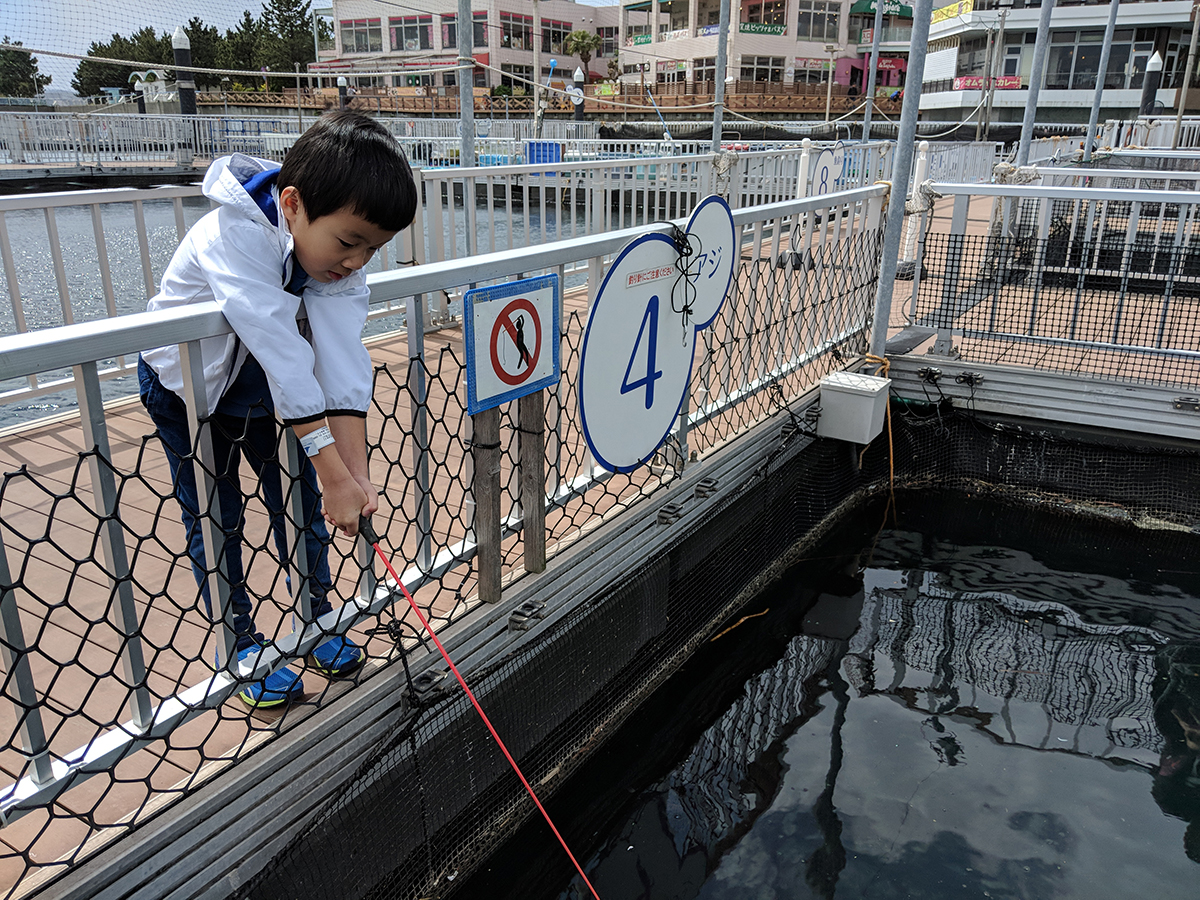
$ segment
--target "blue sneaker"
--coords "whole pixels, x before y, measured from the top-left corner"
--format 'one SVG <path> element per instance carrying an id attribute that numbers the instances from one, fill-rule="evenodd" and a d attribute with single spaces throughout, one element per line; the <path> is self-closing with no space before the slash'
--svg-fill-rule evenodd
<path id="1" fill-rule="evenodd" d="M 360 647 L 344 637 L 339 636 L 329 640 L 315 648 L 310 655 L 310 661 L 322 673 L 329 677 L 343 677 L 357 670 L 365 658 L 365 653 Z"/>
<path id="2" fill-rule="evenodd" d="M 245 684 L 236 696 L 252 708 L 268 708 L 288 703 L 301 697 L 304 691 L 300 676 L 288 667 L 270 674 L 264 680 Z M 261 649 L 261 645 L 253 645 L 238 651 L 239 662 L 251 654 Z"/>

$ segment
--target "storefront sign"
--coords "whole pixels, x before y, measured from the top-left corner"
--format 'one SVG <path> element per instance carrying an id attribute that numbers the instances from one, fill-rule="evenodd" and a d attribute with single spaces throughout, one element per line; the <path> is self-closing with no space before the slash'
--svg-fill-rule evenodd
<path id="1" fill-rule="evenodd" d="M 690 37 L 690 29 L 684 28 L 667 32 L 659 37 L 664 40 L 675 40 Z"/>
<path id="2" fill-rule="evenodd" d="M 647 44 L 651 43 L 651 36 L 648 34 L 638 34 L 626 38 L 626 46 L 633 46 Z"/>
<path id="3" fill-rule="evenodd" d="M 957 76 L 953 82 L 953 90 L 985 90 L 985 76 Z M 1022 87 L 1020 76 L 1003 76 L 993 79 L 993 86 L 999 90 L 1018 89 Z"/>
<path id="4" fill-rule="evenodd" d="M 795 57 L 793 66 L 797 69 L 822 70 L 827 70 L 830 65 L 829 59 Z"/>
<path id="5" fill-rule="evenodd" d="M 888 15 L 896 15 L 906 18 L 913 18 L 912 8 L 895 0 L 883 0 L 883 14 Z M 850 15 L 863 15 L 874 14 L 876 8 L 875 0 L 858 0 L 851 6 Z"/>
<path id="6" fill-rule="evenodd" d="M 698 36 L 710 36 L 719 34 L 720 29 L 718 24 L 711 24 L 709 25 L 703 26 L 698 29 Z"/>
<path id="7" fill-rule="evenodd" d="M 933 11 L 931 23 L 935 24 L 939 22 L 955 18 L 972 13 L 974 9 L 974 0 L 959 0 L 959 2 L 942 7 Z"/>
<path id="8" fill-rule="evenodd" d="M 781 24 L 769 24 L 763 23 L 741 22 L 739 28 L 739 33 L 755 34 L 778 35 L 784 35 L 786 31 L 786 26 Z"/>
<path id="9" fill-rule="evenodd" d="M 905 71 L 907 63 L 905 59 L 899 58 L 880 57 L 878 61 L 878 70 L 885 70 Z"/>

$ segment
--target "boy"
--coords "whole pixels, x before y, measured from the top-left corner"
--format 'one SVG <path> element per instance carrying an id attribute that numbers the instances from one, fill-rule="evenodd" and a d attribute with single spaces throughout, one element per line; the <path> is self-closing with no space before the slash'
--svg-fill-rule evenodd
<path id="1" fill-rule="evenodd" d="M 372 391 L 372 364 L 360 337 L 370 297 L 362 269 L 374 253 L 413 221 L 417 199 L 412 174 L 398 144 L 378 122 L 353 112 L 326 114 L 296 141 L 282 165 L 237 154 L 214 161 L 202 182 L 204 194 L 219 205 L 187 232 L 147 309 L 156 310 L 216 300 L 235 333 L 201 341 L 205 390 L 212 415 L 211 425 L 238 659 L 260 650 L 266 641 L 254 628 L 242 564 L 240 535 L 245 498 L 237 474 L 242 455 L 258 478 L 281 560 L 286 552 L 276 413 L 296 434 L 304 454 L 299 484 L 313 614 L 329 612 L 328 524 L 355 536 L 360 515 L 369 516 L 378 508 L 378 496 L 368 477 L 364 422 Z M 165 449 L 188 538 L 188 557 L 211 615 L 197 499 L 178 345 L 143 352 L 139 362 L 140 393 Z M 285 704 L 304 693 L 300 677 L 288 668 L 243 687 L 238 696 L 253 708 Z M 310 661 L 326 676 L 344 676 L 363 662 L 364 651 L 346 638 L 334 637 L 315 648 Z M 298 326 L 296 315 L 302 298 L 308 318 Z"/>

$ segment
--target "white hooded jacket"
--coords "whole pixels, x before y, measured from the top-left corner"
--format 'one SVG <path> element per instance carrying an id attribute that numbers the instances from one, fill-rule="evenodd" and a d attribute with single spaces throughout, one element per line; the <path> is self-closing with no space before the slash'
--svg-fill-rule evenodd
<path id="1" fill-rule="evenodd" d="M 297 314 L 301 298 L 284 290 L 292 274 L 293 241 L 280 207 L 277 189 L 273 189 L 280 222 L 275 226 L 242 186 L 252 177 L 278 164 L 237 153 L 214 161 L 205 175 L 202 193 L 220 205 L 190 228 L 163 275 L 159 293 L 148 302 L 149 311 L 215 300 L 236 334 L 205 339 L 200 342 L 209 410 L 213 410 L 238 373 L 248 353 L 253 355 L 265 372 L 277 414 L 289 425 L 312 421 L 329 414 L 365 415 L 372 397 L 372 363 L 360 337 L 368 309 L 369 291 L 362 269 L 334 283 L 321 283 L 309 278 L 301 291 L 309 324 L 307 340 L 298 327 Z M 183 397 L 183 379 L 178 345 L 167 345 L 141 354 L 165 386 Z"/>

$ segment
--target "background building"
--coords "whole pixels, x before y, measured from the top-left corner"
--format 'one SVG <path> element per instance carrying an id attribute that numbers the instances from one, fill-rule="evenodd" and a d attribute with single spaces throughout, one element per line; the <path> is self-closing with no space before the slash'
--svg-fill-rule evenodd
<path id="1" fill-rule="evenodd" d="M 1021 121 L 1027 102 L 1040 2 L 978 0 L 963 4 L 963 12 L 932 23 L 921 105 L 922 119 L 964 120 L 986 99 L 984 79 L 990 44 L 995 74 L 992 121 Z M 1120 4 L 1111 52 L 1105 76 L 1100 119 L 1128 117 L 1138 112 L 1146 63 L 1157 49 L 1164 61 L 1163 78 L 1157 99 L 1163 109 L 1173 109 L 1182 82 L 1190 33 L 1191 0 L 1124 1 Z M 1086 122 L 1093 103 L 1104 31 L 1109 15 L 1109 5 L 1059 0 L 1052 14 L 1044 80 L 1038 101 L 1037 120 L 1059 122 Z"/>

